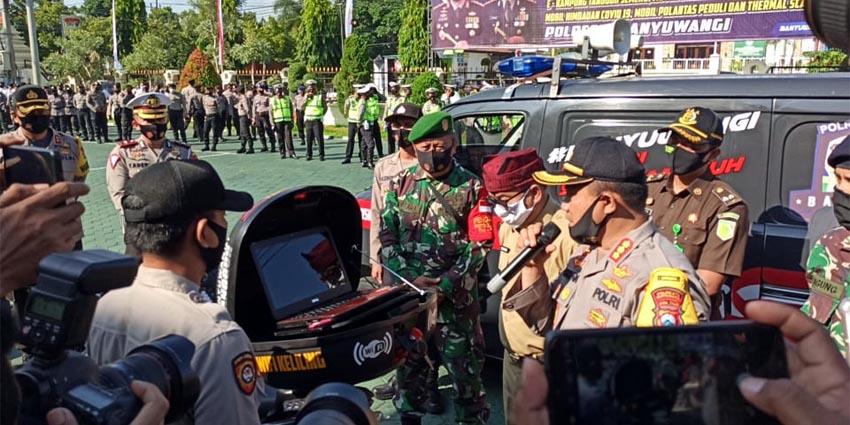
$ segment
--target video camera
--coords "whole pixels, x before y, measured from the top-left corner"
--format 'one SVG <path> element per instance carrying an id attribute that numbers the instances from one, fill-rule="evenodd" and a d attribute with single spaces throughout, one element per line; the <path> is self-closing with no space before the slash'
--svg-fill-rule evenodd
<path id="1" fill-rule="evenodd" d="M 47 411 L 56 407 L 67 407 L 81 424 L 102 424 L 117 425 L 130 423 L 141 408 L 141 402 L 130 389 L 131 381 L 138 380 L 154 383 L 169 401 L 170 407 L 166 421 L 176 420 L 196 402 L 200 388 L 198 377 L 189 364 L 195 352 L 195 345 L 183 336 L 169 335 L 133 349 L 125 358 L 112 364 L 99 368 L 92 359 L 80 353 L 88 336 L 99 294 L 131 284 L 138 266 L 136 259 L 104 250 L 92 250 L 49 255 L 41 261 L 36 285 L 24 296 L 16 295 L 16 305 L 21 321 L 19 341 L 32 358 L 14 372 L 21 391 L 20 424 L 44 424 Z"/>

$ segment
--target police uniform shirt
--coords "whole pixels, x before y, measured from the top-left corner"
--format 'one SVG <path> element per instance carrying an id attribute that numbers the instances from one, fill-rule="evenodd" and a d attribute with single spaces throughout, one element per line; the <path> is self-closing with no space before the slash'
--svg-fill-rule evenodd
<path id="1" fill-rule="evenodd" d="M 647 205 L 660 232 L 681 249 L 695 269 L 703 269 L 730 276 L 741 276 L 749 229 L 748 207 L 742 198 L 728 184 L 709 174 L 693 181 L 687 189 L 676 195 L 672 190 L 672 181 L 668 176 L 660 175 L 649 178 Z"/>
<path id="2" fill-rule="evenodd" d="M 141 265 L 132 286 L 110 291 L 99 300 L 90 331 L 87 348 L 89 354 L 98 364 L 103 365 L 122 359 L 133 349 L 154 339 L 170 334 L 185 336 L 196 345 L 191 365 L 198 374 L 201 386 L 199 397 L 190 413 L 196 424 L 221 424 L 236 425 L 260 423 L 258 413 L 260 394 L 264 392 L 262 380 L 258 378 L 251 343 L 242 328 L 234 322 L 224 307 L 211 301 L 198 285 L 170 271 L 150 268 Z"/>
<path id="3" fill-rule="evenodd" d="M 102 112 L 106 110 L 107 102 L 106 98 L 102 90 L 95 90 L 86 94 L 86 102 L 89 109 L 98 112 Z"/>
<path id="4" fill-rule="evenodd" d="M 242 94 L 238 94 L 234 97 L 236 98 L 236 103 L 235 108 L 237 112 L 238 116 L 250 116 L 250 105 L 249 100 L 246 95 Z"/>
<path id="5" fill-rule="evenodd" d="M 122 90 L 121 92 L 117 92 L 111 95 L 108 101 L 108 105 L 107 109 L 111 114 L 120 113 L 120 109 L 122 108 L 125 103 L 124 100 L 126 95 Z"/>
<path id="6" fill-rule="evenodd" d="M 438 41 L 438 46 L 459 47 L 463 41 L 470 45 L 478 45 L 482 39 L 486 41 L 487 37 L 482 37 L 482 33 L 486 28 L 484 18 L 484 6 L 477 1 L 465 0 L 462 5 L 456 7 L 449 1 L 445 1 L 435 7 L 431 15 L 435 17 Z"/>
<path id="7" fill-rule="evenodd" d="M 268 114 L 270 109 L 270 97 L 264 93 L 259 95 L 259 93 L 252 97 L 252 102 L 254 109 L 254 113 L 255 119 L 260 115 L 264 114 Z"/>
<path id="8" fill-rule="evenodd" d="M 447 106 L 451 105 L 455 103 L 461 99 L 459 93 L 455 92 L 450 96 L 446 93 L 442 93 L 440 100 L 443 104 L 443 105 Z"/>
<path id="9" fill-rule="evenodd" d="M 500 321 L 500 332 L 503 344 L 509 352 L 519 357 L 528 356 L 538 357 L 543 354 L 544 339 L 528 327 L 520 315 L 515 311 L 522 300 L 517 295 L 522 291 L 519 274 L 505 284 L 501 292 L 502 296 L 502 305 Z M 553 243 L 556 249 L 545 261 L 544 266 L 548 280 L 554 280 L 567 266 L 570 258 L 574 255 L 577 245 L 569 236 L 567 232 L 563 232 Z M 499 270 L 503 270 L 522 251 L 515 248 L 520 237 L 519 231 L 502 222 L 498 232 L 500 244 L 504 247 L 511 248 L 510 252 L 500 252 L 499 257 Z M 556 201 L 550 197 L 537 217 L 529 217 L 529 223 L 541 223 L 545 225 L 551 222 L 556 223 L 560 229 L 567 229 L 569 225 L 564 212 Z"/>
<path id="10" fill-rule="evenodd" d="M 51 108 L 51 115 L 56 116 L 65 116 L 65 103 L 64 98 L 60 95 L 49 95 L 48 98 Z"/>
<path id="11" fill-rule="evenodd" d="M 9 134 L 14 134 L 16 138 L 20 138 L 24 140 L 24 146 L 31 146 L 48 149 L 56 153 L 61 160 L 62 176 L 63 181 L 72 182 L 84 182 L 90 170 L 90 167 L 82 143 L 77 137 L 48 128 L 47 135 L 44 139 L 35 141 L 27 139 L 20 127 Z"/>
<path id="12" fill-rule="evenodd" d="M 643 292 L 653 270 L 664 267 L 670 267 L 681 270 L 687 275 L 689 289 L 699 321 L 709 320 L 710 302 L 705 285 L 689 262 L 655 226 L 652 221 L 647 221 L 617 242 L 610 251 L 603 253 L 598 247 L 591 249 L 581 245 L 578 249 L 579 255 L 573 257 L 566 268 L 550 286 L 544 278 L 518 293 L 515 309 L 530 327 L 542 336 L 551 329 L 609 328 L 614 327 L 633 326 L 636 321 Z"/>
<path id="13" fill-rule="evenodd" d="M 169 160 L 177 160 L 198 159 L 189 145 L 177 141 L 165 140 L 162 147 L 158 149 L 148 147 L 142 139 L 120 143 L 112 150 L 108 158 L 106 170 L 106 178 L 107 188 L 116 210 L 122 211 L 121 202 L 126 182 L 141 170 L 152 164 Z"/>
<path id="14" fill-rule="evenodd" d="M 185 100 L 182 94 L 178 92 L 174 91 L 173 92 L 166 94 L 171 102 L 168 106 L 168 110 L 175 111 L 180 111 L 182 112 L 185 106 Z"/>
<path id="15" fill-rule="evenodd" d="M 381 243 L 379 239 L 379 234 L 381 230 L 383 210 L 386 194 L 389 190 L 390 181 L 401 172 L 419 163 L 416 158 L 405 161 L 402 160 L 398 151 L 378 160 L 374 168 L 374 174 L 371 197 L 370 245 L 369 248 L 369 256 L 373 259 L 379 259 L 381 248 Z M 374 264 L 374 262 L 370 260 L 370 263 Z"/>
<path id="16" fill-rule="evenodd" d="M 86 97 L 84 94 L 80 93 L 76 93 L 73 97 L 73 99 L 76 109 L 80 110 L 87 109 L 88 109 L 88 107 L 86 103 Z"/>
<path id="17" fill-rule="evenodd" d="M 494 31 L 499 38 L 505 42 L 511 44 L 530 42 L 534 41 L 540 36 L 537 32 L 536 20 L 532 17 L 536 6 L 534 2 L 526 0 L 499 0 L 497 8 L 498 15 L 493 18 Z"/>
<path id="18" fill-rule="evenodd" d="M 64 108 L 65 115 L 75 115 L 76 113 L 76 109 L 72 96 L 66 93 L 62 95 L 65 105 L 65 110 Z"/>
<path id="19" fill-rule="evenodd" d="M 205 115 L 209 116 L 213 115 L 217 115 L 218 111 L 218 100 L 217 96 L 213 95 L 203 95 L 201 99 Z"/>

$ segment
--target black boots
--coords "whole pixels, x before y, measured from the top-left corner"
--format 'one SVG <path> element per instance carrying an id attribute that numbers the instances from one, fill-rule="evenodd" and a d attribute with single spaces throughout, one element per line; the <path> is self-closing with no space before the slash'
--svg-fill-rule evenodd
<path id="1" fill-rule="evenodd" d="M 429 373 L 429 375 L 426 380 L 426 386 L 428 394 L 428 400 L 423 406 L 426 412 L 438 415 L 444 413 L 445 407 L 438 386 L 438 373 L 439 369 L 435 367 Z"/>

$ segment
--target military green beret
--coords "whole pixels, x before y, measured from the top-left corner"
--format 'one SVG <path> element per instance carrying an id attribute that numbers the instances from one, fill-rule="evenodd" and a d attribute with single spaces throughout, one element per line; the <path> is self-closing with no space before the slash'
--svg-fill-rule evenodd
<path id="1" fill-rule="evenodd" d="M 452 117 L 447 113 L 440 111 L 422 116 L 415 124 L 411 130 L 409 137 L 410 142 L 415 143 L 428 139 L 432 139 L 454 133 L 454 129 Z"/>

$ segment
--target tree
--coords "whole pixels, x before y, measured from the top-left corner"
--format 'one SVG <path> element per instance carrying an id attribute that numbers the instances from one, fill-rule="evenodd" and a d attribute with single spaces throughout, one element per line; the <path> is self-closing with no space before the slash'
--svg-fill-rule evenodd
<path id="1" fill-rule="evenodd" d="M 427 66 L 430 52 L 430 34 L 427 17 L 429 4 L 426 0 L 404 0 L 404 7 L 402 11 L 402 24 L 398 33 L 399 46 L 398 44 L 399 59 L 404 70 L 411 70 L 417 68 L 423 68 Z"/>
<path id="2" fill-rule="evenodd" d="M 53 53 L 46 57 L 43 62 L 45 69 L 57 79 L 71 77 L 80 83 L 94 81 L 105 78 L 112 62 L 111 45 L 111 19 L 103 16 L 98 18 L 88 18 L 83 21 L 81 27 L 77 29 L 70 30 L 66 38 L 58 40 L 58 46 L 61 51 Z"/>
<path id="3" fill-rule="evenodd" d="M 90 17 L 105 17 L 110 16 L 112 7 L 111 0 L 84 0 L 80 8 L 83 15 Z"/>
<path id="4" fill-rule="evenodd" d="M 190 0 L 190 4 L 197 12 L 184 13 L 181 17 L 181 24 L 190 31 L 194 43 L 204 54 L 213 59 L 213 66 L 217 73 L 221 72 L 218 60 L 218 23 L 216 9 L 216 0 Z M 233 65 L 228 56 L 232 47 L 242 41 L 243 37 L 242 28 L 246 20 L 243 20 L 238 10 L 242 4 L 243 0 L 222 0 L 222 10 L 224 25 L 225 56 L 224 60 L 225 68 Z"/>
<path id="5" fill-rule="evenodd" d="M 355 0 L 354 5 L 354 16 L 357 24 L 353 29 L 353 33 L 363 37 L 368 47 L 368 57 L 372 58 L 381 55 L 396 54 L 398 47 L 398 34 L 402 24 L 401 12 L 404 4 L 404 0 Z"/>
<path id="6" fill-rule="evenodd" d="M 338 12 L 328 0 L 304 0 L 301 21 L 300 33 L 297 46 L 297 56 L 300 61 L 305 63 L 309 68 L 338 65 L 341 56 L 339 36 L 340 28 L 340 22 Z"/>
<path id="7" fill-rule="evenodd" d="M 411 85 L 411 95 L 408 101 L 412 103 L 420 105 L 424 103 L 427 99 L 425 92 L 428 88 L 437 88 L 441 87 L 441 82 L 438 76 L 434 73 L 429 71 L 430 72 L 425 72 L 417 76 L 413 81 Z"/>
<path id="8" fill-rule="evenodd" d="M 307 66 L 300 62 L 290 62 L 287 77 L 290 88 L 294 88 L 302 84 L 305 79 L 304 77 L 307 73 Z"/>
<path id="9" fill-rule="evenodd" d="M 45 58 L 51 54 L 59 50 L 59 42 L 62 38 L 61 15 L 70 13 L 70 9 L 64 5 L 62 1 L 48 0 L 34 0 L 34 14 L 37 31 L 39 54 L 40 58 Z M 10 14 L 9 18 L 15 28 L 23 37 L 27 45 L 29 45 L 28 30 L 26 23 L 25 0 L 12 0 L 10 7 Z"/>
<path id="10" fill-rule="evenodd" d="M 178 69 L 184 65 L 184 60 L 192 50 L 191 42 L 183 33 L 173 31 L 180 26 L 179 16 L 168 7 L 152 10 L 147 20 L 149 28 L 140 41 L 133 45 L 132 53 L 122 59 L 123 66 L 130 71 L 164 69 Z"/>
<path id="11" fill-rule="evenodd" d="M 337 101 L 341 108 L 351 92 L 353 83 L 365 83 L 370 79 L 371 73 L 371 61 L 368 55 L 368 50 L 365 39 L 357 34 L 352 34 L 346 41 L 343 52 L 340 71 L 333 79 L 334 85 L 338 94 Z"/>
<path id="12" fill-rule="evenodd" d="M 831 49 L 812 52 L 805 52 L 804 56 L 811 58 L 810 66 L 823 67 L 827 68 L 811 68 L 806 71 L 810 73 L 825 72 L 834 71 L 834 70 L 847 67 L 848 59 L 848 55 L 837 49 Z"/>
<path id="13" fill-rule="evenodd" d="M 115 10 L 119 57 L 132 53 L 133 45 L 141 39 L 147 29 L 147 15 L 144 0 L 114 0 L 115 4 Z"/>
<path id="14" fill-rule="evenodd" d="M 260 25 L 256 20 L 247 20 L 243 29 L 244 33 L 244 40 L 241 44 L 235 45 L 232 49 L 232 56 L 243 66 L 251 65 L 251 77 L 252 85 L 255 81 L 255 63 L 265 63 L 272 59 L 272 46 L 268 39 L 263 36 Z"/>
<path id="15" fill-rule="evenodd" d="M 196 48 L 189 56 L 181 73 L 178 88 L 182 88 L 188 85 L 189 80 L 194 80 L 199 87 L 204 87 L 208 86 L 215 87 L 221 85 L 221 79 L 219 73 L 217 73 L 211 62 L 209 57 L 204 54 L 199 48 Z"/>

